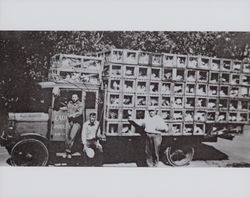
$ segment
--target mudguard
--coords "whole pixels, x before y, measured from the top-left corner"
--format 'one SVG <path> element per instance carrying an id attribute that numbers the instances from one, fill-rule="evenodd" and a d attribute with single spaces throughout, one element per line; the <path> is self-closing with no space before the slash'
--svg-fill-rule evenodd
<path id="1" fill-rule="evenodd" d="M 15 142 L 17 142 L 22 139 L 32 138 L 37 139 L 41 141 L 46 145 L 48 145 L 49 141 L 48 139 L 40 134 L 34 133 L 22 133 L 22 135 L 21 133 Z"/>

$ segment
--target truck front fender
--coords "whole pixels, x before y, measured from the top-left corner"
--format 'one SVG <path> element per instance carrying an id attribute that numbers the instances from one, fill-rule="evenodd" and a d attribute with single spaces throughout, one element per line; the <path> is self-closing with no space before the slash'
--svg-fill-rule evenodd
<path id="1" fill-rule="evenodd" d="M 26 139 L 30 138 L 37 139 L 41 141 L 45 144 L 47 145 L 49 142 L 49 141 L 46 137 L 41 135 L 42 134 L 32 133 L 24 133 L 20 134 L 20 135 L 17 141 L 19 141 L 21 139 Z"/>

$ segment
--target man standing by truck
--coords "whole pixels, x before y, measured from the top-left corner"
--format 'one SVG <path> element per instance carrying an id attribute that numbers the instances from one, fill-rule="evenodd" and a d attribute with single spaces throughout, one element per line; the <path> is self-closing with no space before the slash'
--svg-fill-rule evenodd
<path id="1" fill-rule="evenodd" d="M 66 156 L 67 158 L 71 158 L 71 149 L 74 143 L 75 137 L 77 133 L 80 129 L 83 121 L 83 106 L 82 101 L 81 103 L 77 94 L 73 94 L 71 99 L 72 100 L 68 102 L 67 107 L 68 125 L 66 129 L 66 138 L 65 142 L 66 146 Z"/>
<path id="2" fill-rule="evenodd" d="M 144 128 L 145 136 L 145 145 L 146 163 L 148 167 L 157 167 L 159 162 L 159 153 L 162 140 L 162 136 L 161 134 L 162 132 L 166 132 L 168 131 L 168 127 L 162 118 L 158 115 L 157 114 L 157 109 L 154 107 L 149 107 L 148 110 L 148 114 L 150 115 L 146 116 L 143 120 L 138 121 L 134 121 L 129 119 L 129 122 L 135 125 L 140 126 Z"/>
<path id="3" fill-rule="evenodd" d="M 157 109 L 154 107 L 149 107 L 148 111 L 149 115 L 149 116 L 144 119 L 145 130 L 144 128 L 144 130 L 146 134 L 146 143 L 145 148 L 146 158 L 146 162 L 149 167 L 157 167 L 159 162 L 159 153 L 162 140 L 162 136 L 161 133 L 168 130 L 168 128 L 163 119 L 158 115 L 157 114 Z"/>

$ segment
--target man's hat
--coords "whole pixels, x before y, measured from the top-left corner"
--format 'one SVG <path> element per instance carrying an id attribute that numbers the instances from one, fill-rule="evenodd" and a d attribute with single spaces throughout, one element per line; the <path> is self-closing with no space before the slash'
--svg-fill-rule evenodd
<path id="1" fill-rule="evenodd" d="M 95 154 L 95 151 L 91 148 L 87 148 L 86 151 L 87 156 L 90 158 L 94 158 Z"/>
<path id="2" fill-rule="evenodd" d="M 157 107 L 153 106 L 149 106 L 151 107 L 148 107 L 148 111 L 157 111 L 158 110 Z"/>
<path id="3" fill-rule="evenodd" d="M 90 111 L 89 116 L 96 116 L 96 112 L 91 112 Z"/>

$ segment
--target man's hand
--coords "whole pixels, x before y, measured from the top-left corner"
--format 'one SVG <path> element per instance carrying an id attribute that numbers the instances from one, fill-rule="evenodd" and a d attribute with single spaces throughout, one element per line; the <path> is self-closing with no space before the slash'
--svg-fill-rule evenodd
<path id="1" fill-rule="evenodd" d="M 106 141 L 106 136 L 104 135 L 98 135 L 98 139 L 100 139 L 102 141 Z"/>
<path id="2" fill-rule="evenodd" d="M 72 118 L 76 117 L 72 114 L 67 116 L 69 117 L 67 118 Z"/>
<path id="3" fill-rule="evenodd" d="M 157 131 L 164 132 L 166 131 L 166 129 L 160 128 L 156 128 L 155 130 Z"/>
<path id="4" fill-rule="evenodd" d="M 155 130 L 157 131 L 164 132 L 168 132 L 168 128 L 156 128 Z"/>
<path id="5" fill-rule="evenodd" d="M 132 119 L 132 115 L 129 115 L 128 117 L 128 121 L 131 121 Z"/>
<path id="6" fill-rule="evenodd" d="M 99 140 L 96 145 L 96 148 L 100 149 L 101 150 L 102 150 L 102 146 L 99 142 Z"/>
<path id="7" fill-rule="evenodd" d="M 58 109 L 66 111 L 67 109 L 67 107 L 63 106 L 65 107 L 61 107 Z"/>

